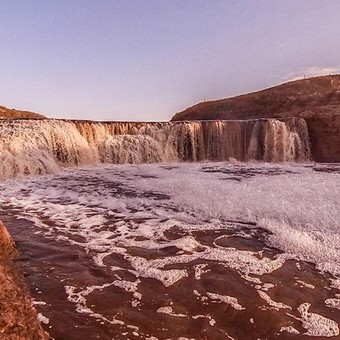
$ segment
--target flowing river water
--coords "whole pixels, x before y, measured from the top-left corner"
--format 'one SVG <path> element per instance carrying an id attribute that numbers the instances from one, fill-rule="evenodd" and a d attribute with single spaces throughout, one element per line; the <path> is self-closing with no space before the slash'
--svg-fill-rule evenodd
<path id="1" fill-rule="evenodd" d="M 245 163 L 175 163 L 169 164 L 113 165 L 68 169 L 58 174 L 1 181 L 0 214 L 17 243 L 21 256 L 20 260 L 42 322 L 51 335 L 57 339 L 296 339 L 313 336 L 319 339 L 338 336 L 340 319 L 340 217 L 339 213 L 340 167 L 336 165 Z"/>
<path id="2" fill-rule="evenodd" d="M 307 125 L 304 119 L 292 118 L 283 121 L 272 119 L 249 120 L 239 121 L 209 121 L 146 123 L 100 122 L 53 120 L 49 119 L 41 120 L 0 120 L 0 161 L 2 165 L 0 169 L 0 179 L 59 172 L 64 167 L 70 167 L 111 163 L 115 164 L 130 163 L 138 164 L 145 163 L 195 161 L 227 161 L 231 159 L 242 161 L 259 160 L 269 162 L 279 162 L 286 161 L 301 162 L 310 160 L 310 149 Z"/>
<path id="3" fill-rule="evenodd" d="M 21 255 L 19 260 L 25 274 L 41 322 L 55 339 L 294 339 L 339 337 L 340 316 L 340 165 L 311 163 L 307 125 L 304 119 L 267 119 L 244 121 L 222 121 L 159 123 L 105 123 L 53 120 L 26 120 L 0 121 L 0 215 L 16 242 Z"/>

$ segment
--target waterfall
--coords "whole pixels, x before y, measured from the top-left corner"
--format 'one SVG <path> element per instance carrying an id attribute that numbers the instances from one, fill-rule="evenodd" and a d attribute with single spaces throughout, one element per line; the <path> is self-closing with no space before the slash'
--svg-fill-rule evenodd
<path id="1" fill-rule="evenodd" d="M 268 162 L 297 161 L 306 161 L 310 159 L 310 151 L 307 125 L 304 119 L 294 118 L 281 121 L 274 119 L 267 119 L 240 121 L 205 121 L 148 123 L 75 121 L 46 119 L 40 120 L 0 120 L 0 158 L 1 164 L 0 179 L 26 175 L 33 175 L 59 172 L 62 167 L 89 165 L 104 163 L 146 163 L 161 162 L 202 161 L 206 160 L 219 161 L 234 159 L 241 161 L 260 160 Z"/>

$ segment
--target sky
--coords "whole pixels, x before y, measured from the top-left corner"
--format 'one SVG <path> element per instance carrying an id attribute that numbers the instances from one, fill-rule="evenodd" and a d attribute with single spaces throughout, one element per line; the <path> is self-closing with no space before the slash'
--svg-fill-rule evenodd
<path id="1" fill-rule="evenodd" d="M 340 73 L 340 1 L 336 0 L 206 0 L 27 0 L 1 0 L 0 5 L 0 105 L 12 108 L 34 111 L 56 118 L 126 121 L 167 121 L 177 112 L 204 100 L 224 98 L 265 88 L 300 77 Z"/>

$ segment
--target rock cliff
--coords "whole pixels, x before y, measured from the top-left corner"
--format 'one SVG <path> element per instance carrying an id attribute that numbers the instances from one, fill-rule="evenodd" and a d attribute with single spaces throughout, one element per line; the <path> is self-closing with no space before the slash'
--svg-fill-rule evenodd
<path id="1" fill-rule="evenodd" d="M 289 82 L 284 84 L 260 91 L 229 98 L 213 101 L 202 102 L 174 115 L 171 121 L 188 120 L 230 120 L 238 119 L 242 120 L 258 118 L 277 118 L 300 117 L 305 118 L 308 126 L 312 150 L 312 156 L 315 161 L 320 162 L 340 162 L 340 75 L 332 75 L 305 79 Z"/>
<path id="2" fill-rule="evenodd" d="M 50 338 L 47 333 L 45 333 L 37 319 L 37 313 L 35 309 L 32 305 L 32 300 L 26 287 L 21 273 L 13 261 L 16 255 L 14 243 L 6 228 L 0 220 L 0 312 L 0 339 L 31 340 L 46 340 Z"/>

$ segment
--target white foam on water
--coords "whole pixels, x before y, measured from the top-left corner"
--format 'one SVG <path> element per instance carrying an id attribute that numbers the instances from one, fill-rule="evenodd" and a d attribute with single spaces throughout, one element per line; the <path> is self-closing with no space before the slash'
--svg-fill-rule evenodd
<path id="1" fill-rule="evenodd" d="M 311 284 L 307 283 L 304 281 L 300 280 L 296 280 L 296 284 L 297 283 L 304 287 L 311 289 L 315 289 L 315 286 Z"/>
<path id="2" fill-rule="evenodd" d="M 271 299 L 271 298 L 268 294 L 261 290 L 257 290 L 258 293 L 261 298 L 265 301 L 266 301 L 269 306 L 277 310 L 282 309 L 287 309 L 291 310 L 292 308 L 286 304 L 285 304 L 281 302 L 277 302 Z"/>
<path id="3" fill-rule="evenodd" d="M 46 302 L 42 301 L 39 301 L 33 300 L 32 303 L 33 306 L 40 305 L 46 305 Z"/>
<path id="4" fill-rule="evenodd" d="M 197 252 L 191 255 L 182 255 L 168 256 L 164 258 L 152 260 L 145 260 L 144 258 L 127 256 L 132 265 L 141 276 L 159 279 L 166 287 L 173 284 L 182 278 L 189 276 L 186 270 L 169 269 L 165 271 L 161 270 L 163 268 L 169 265 L 176 264 L 182 264 L 189 263 L 195 260 L 206 260 L 215 261 L 224 267 L 234 269 L 246 275 L 251 274 L 261 275 L 271 273 L 281 267 L 285 261 L 285 256 L 279 255 L 273 260 L 266 257 L 259 259 L 256 252 L 238 250 L 231 248 L 224 249 L 208 248 L 204 251 Z"/>
<path id="5" fill-rule="evenodd" d="M 118 264 L 110 267 L 118 276 L 120 269 L 135 275 L 136 281 L 117 280 L 106 284 L 116 286 L 131 294 L 133 306 L 137 307 L 143 297 L 138 290 L 139 282 L 146 278 L 158 280 L 166 287 L 171 287 L 192 274 L 196 280 L 200 280 L 205 272 L 205 265 L 211 261 L 234 271 L 253 285 L 259 285 L 259 294 L 271 307 L 289 309 L 287 305 L 274 301 L 263 291 L 272 288 L 261 280 L 261 276 L 272 273 L 282 267 L 287 259 L 307 260 L 314 263 L 319 270 L 326 271 L 337 277 L 340 273 L 340 189 L 340 175 L 336 173 L 314 172 L 311 165 L 232 164 L 225 163 L 182 164 L 177 163 L 171 167 L 164 165 L 123 165 L 70 169 L 59 175 L 49 175 L 36 178 L 11 180 L 0 182 L 0 209 L 14 209 L 19 218 L 24 218 L 32 222 L 36 230 L 45 236 L 66 241 L 81 247 L 92 256 L 97 265 L 106 266 L 106 259 L 111 256 L 119 255 L 129 264 L 129 268 L 121 268 Z M 284 252 L 271 258 L 265 256 L 263 251 L 249 251 L 223 246 L 222 238 L 217 235 L 213 246 L 204 243 L 194 236 L 196 232 L 205 231 L 215 232 L 230 231 L 229 237 L 249 238 L 257 227 L 267 231 L 264 241 L 268 246 L 274 246 Z M 124 322 L 115 318 L 108 320 L 87 306 L 85 298 L 95 290 L 105 288 L 105 286 L 81 288 L 66 286 L 69 301 L 75 304 L 78 311 L 112 324 L 120 324 Z M 320 323 L 324 333 L 328 335 L 323 317 L 318 319 L 313 313 L 303 312 L 307 333 L 315 334 L 314 323 Z M 150 258 L 130 254 L 130 249 L 148 251 L 158 255 Z M 176 250 L 164 256 L 162 251 L 170 246 Z M 331 285 L 340 289 L 339 280 L 333 280 Z M 208 303 L 208 297 L 200 295 L 201 302 Z M 172 239 L 166 236 L 174 231 L 176 237 Z M 324 302 L 330 306 L 336 301 Z M 239 302 L 233 301 L 235 307 Z"/>
<path id="6" fill-rule="evenodd" d="M 203 228 L 207 230 L 227 227 L 223 220 L 242 220 L 257 223 L 259 227 L 265 228 L 272 232 L 267 241 L 295 258 L 315 262 L 320 270 L 328 271 L 337 275 L 339 271 L 340 218 L 338 206 L 340 178 L 339 174 L 314 172 L 308 167 L 282 165 L 276 166 L 265 164 L 250 165 L 210 164 L 177 164 L 175 168 L 166 169 L 161 166 L 120 166 L 68 171 L 67 175 L 75 178 L 67 182 L 71 187 L 65 188 L 63 180 L 59 181 L 58 176 L 1 183 L 2 203 L 20 207 L 27 218 L 32 220 L 39 227 L 52 231 L 50 227 L 42 222 L 40 216 L 44 215 L 58 223 L 58 229 L 70 233 L 72 225 L 78 227 L 77 233 L 86 238 L 85 247 L 108 247 L 113 244 L 109 238 L 111 232 L 93 230 L 93 226 L 107 223 L 109 214 L 122 213 L 137 217 L 154 218 L 174 218 L 163 229 L 155 228 L 150 221 L 135 229 L 134 237 L 138 234 L 147 238 L 139 244 L 150 249 L 160 248 L 161 234 L 168 228 L 171 223 L 182 225 L 187 222 L 186 230 Z M 171 211 L 166 207 L 158 206 L 153 198 L 115 198 L 103 183 L 115 181 L 118 175 L 121 184 L 128 188 L 145 191 L 153 191 L 156 187 L 158 192 L 171 196 L 171 204 L 176 206 L 179 211 Z M 245 171 L 249 168 L 258 172 L 252 177 L 241 178 L 241 182 L 228 181 L 224 171 Z M 228 253 L 229 263 L 237 261 L 243 263 L 250 258 L 259 268 L 269 260 L 263 259 L 260 267 L 250 253 L 234 252 Z M 185 251 L 194 251 L 199 245 L 191 236 L 173 242 L 173 245 Z M 81 185 L 83 173 L 89 179 L 101 180 L 103 184 L 99 191 Z M 127 229 L 127 224 L 120 220 L 121 226 L 116 225 L 122 232 L 133 233 L 132 229 Z M 210 218 L 218 223 L 201 225 L 200 220 Z M 202 255 L 206 258 L 218 258 L 215 250 L 208 255 L 206 251 Z M 275 175 L 275 171 L 289 171 L 294 173 Z M 222 172 L 209 173 L 203 172 L 207 168 Z M 128 242 L 125 236 L 119 240 L 128 246 Z M 266 176 L 267 171 L 274 171 L 274 175 Z M 137 212 L 131 214 L 131 208 L 138 208 Z M 195 212 L 195 218 L 186 212 Z M 226 261 L 225 253 L 220 259 Z M 67 205 L 58 202 L 69 201 Z M 148 207 L 149 211 L 145 213 L 144 207 Z M 241 256 L 249 257 L 242 261 Z M 21 192 L 30 192 L 22 196 Z M 160 237 L 154 237 L 155 231 Z M 248 271 L 256 273 L 254 268 Z M 39 212 L 39 218 L 34 211 Z"/>
<path id="7" fill-rule="evenodd" d="M 37 314 L 38 321 L 42 323 L 47 325 L 47 323 L 48 325 L 50 321 L 49 318 L 48 318 L 42 314 L 40 313 Z"/>
<path id="8" fill-rule="evenodd" d="M 264 283 L 261 288 L 262 290 L 267 291 L 272 288 L 276 286 L 275 285 L 270 283 Z"/>
<path id="9" fill-rule="evenodd" d="M 340 279 L 331 279 L 331 287 L 337 289 L 340 293 Z"/>
<path id="10" fill-rule="evenodd" d="M 239 220 L 253 222 L 273 233 L 267 240 L 269 244 L 283 250 L 292 257 L 313 262 L 318 265 L 318 269 L 335 274 L 339 274 L 340 214 L 338 202 L 340 190 L 340 175 L 336 173 L 327 173 L 315 172 L 309 167 L 283 165 L 277 166 L 267 164 L 237 165 L 211 165 L 185 164 L 171 170 L 171 176 L 157 167 L 143 166 L 128 169 L 131 175 L 137 171 L 145 176 L 153 176 L 157 178 L 143 178 L 138 183 L 138 187 L 148 191 L 156 187 L 158 192 L 168 194 L 181 210 L 195 212 L 197 216 L 201 218 Z M 228 176 L 222 171 L 245 171 L 249 168 L 258 171 L 256 175 L 248 177 L 239 176 L 241 181 L 228 180 Z M 203 169 L 212 169 L 215 173 L 205 173 Z M 271 171 L 272 175 L 266 177 L 265 173 Z"/>
<path id="11" fill-rule="evenodd" d="M 303 303 L 297 308 L 301 316 L 302 326 L 308 331 L 303 334 L 305 335 L 322 337 L 320 336 L 329 337 L 339 336 L 339 328 L 338 324 L 334 321 L 316 313 L 312 313 L 308 311 L 311 305 L 310 303 Z"/>
<path id="12" fill-rule="evenodd" d="M 298 335 L 301 333 L 292 326 L 290 325 L 288 326 L 283 326 L 280 328 L 280 332 L 287 332 L 291 334 L 295 334 Z"/>
<path id="13" fill-rule="evenodd" d="M 158 269 L 155 261 L 151 260 L 147 260 L 141 257 L 137 257 L 127 256 L 129 259 L 131 264 L 135 270 L 137 277 L 153 278 L 162 282 L 165 287 L 169 287 L 183 278 L 188 276 L 187 270 L 171 269 L 166 270 Z"/>
<path id="14" fill-rule="evenodd" d="M 62 167 L 80 166 L 104 163 L 143 163 L 210 160 L 228 160 L 229 158 L 241 160 L 260 159 L 267 161 L 305 161 L 310 159 L 310 152 L 307 126 L 304 119 L 293 118 L 282 121 L 274 119 L 242 121 L 222 121 L 159 123 L 131 123 L 109 122 L 105 123 L 53 120 L 0 120 L 0 163 L 3 165 L 0 170 L 0 179 L 60 172 Z"/>
<path id="15" fill-rule="evenodd" d="M 216 324 L 216 320 L 212 318 L 209 320 L 209 322 L 210 326 L 214 326 Z"/>
<path id="16" fill-rule="evenodd" d="M 221 302 L 229 305 L 236 310 L 242 310 L 247 309 L 240 305 L 237 298 L 226 295 L 222 295 L 214 293 L 208 292 L 207 291 L 207 295 L 210 299 L 219 301 Z"/>
<path id="17" fill-rule="evenodd" d="M 166 314 L 171 316 L 178 317 L 182 317 L 180 318 L 187 317 L 187 315 L 179 313 L 174 313 L 173 308 L 172 306 L 164 306 L 159 308 L 155 311 L 158 313 Z"/>
<path id="18" fill-rule="evenodd" d="M 165 307 L 161 307 L 157 309 L 158 314 L 159 313 L 170 314 L 173 312 L 173 308 L 170 306 L 163 306 Z"/>
<path id="19" fill-rule="evenodd" d="M 330 298 L 325 300 L 325 305 L 326 303 L 327 307 L 338 309 L 340 310 L 340 298 Z"/>
<path id="20" fill-rule="evenodd" d="M 280 249 L 294 258 L 311 262 L 316 263 L 318 269 L 323 272 L 330 272 L 335 275 L 340 275 L 340 267 L 339 262 L 340 250 L 338 246 L 340 243 L 339 235 L 331 232 L 332 227 L 328 228 L 325 225 L 324 230 L 315 230 L 313 226 L 309 231 L 310 225 L 304 225 L 308 229 L 302 230 L 302 226 L 298 224 L 293 226 L 284 221 L 280 223 L 266 220 L 267 221 L 260 221 L 259 226 L 269 230 L 274 234 L 267 237 L 271 245 Z M 340 222 L 333 222 L 338 224 Z"/>
<path id="21" fill-rule="evenodd" d="M 211 270 L 207 269 L 205 269 L 209 266 L 206 264 L 202 264 L 194 266 L 195 274 L 195 278 L 196 280 L 200 280 L 202 275 L 209 272 Z"/>
<path id="22" fill-rule="evenodd" d="M 198 319 L 200 318 L 207 319 L 208 321 L 210 326 L 214 326 L 216 324 L 216 320 L 215 319 L 210 316 L 212 315 L 206 314 L 204 315 L 200 314 L 196 314 L 198 315 L 194 315 L 190 318 L 194 319 Z"/>
<path id="23" fill-rule="evenodd" d="M 109 283 L 99 286 L 90 286 L 83 290 L 80 290 L 79 288 L 71 286 L 65 286 L 65 291 L 67 295 L 67 300 L 75 304 L 76 304 L 76 308 L 78 313 L 83 314 L 87 314 L 92 317 L 109 323 L 113 325 L 122 325 L 126 324 L 121 320 L 115 318 L 109 319 L 99 313 L 97 313 L 90 309 L 87 305 L 86 297 L 91 293 L 96 290 L 102 290 L 107 287 L 113 285 L 113 283 Z"/>

